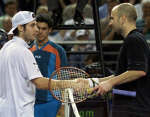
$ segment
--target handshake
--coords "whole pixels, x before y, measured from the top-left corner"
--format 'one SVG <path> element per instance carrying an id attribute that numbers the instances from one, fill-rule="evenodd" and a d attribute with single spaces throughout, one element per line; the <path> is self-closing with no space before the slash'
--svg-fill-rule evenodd
<path id="1" fill-rule="evenodd" d="M 82 101 L 88 98 L 92 98 L 99 95 L 103 95 L 108 92 L 112 89 L 111 84 L 110 86 L 108 80 L 104 81 L 99 78 L 76 78 L 78 79 L 66 80 L 51 80 L 55 82 L 51 83 L 53 84 L 53 86 L 50 91 L 51 91 L 52 95 L 58 100 L 62 101 L 63 102 L 67 102 L 69 99 L 69 91 L 73 92 L 72 93 L 73 99 L 74 97 L 74 102 L 77 103 Z M 54 85 L 55 83 L 55 87 Z"/>
<path id="2" fill-rule="evenodd" d="M 101 78 L 103 79 L 99 78 L 90 78 L 86 79 L 78 78 L 80 79 L 76 79 L 76 82 L 77 86 L 73 85 L 76 86 L 73 88 L 78 88 L 76 89 L 80 90 L 78 89 L 83 90 L 81 89 L 89 91 L 88 92 L 88 94 L 90 94 L 94 92 L 96 92 L 96 95 L 103 95 L 112 90 L 113 85 L 111 81 L 112 80 L 105 79 Z M 109 76 L 112 77 L 114 76 Z"/>
<path id="3" fill-rule="evenodd" d="M 75 97 L 86 97 L 86 98 L 91 95 L 95 94 L 96 95 L 103 95 L 112 90 L 112 86 L 113 87 L 111 83 L 111 80 L 106 80 L 108 79 L 104 80 L 103 78 L 86 78 L 88 79 L 82 78 L 76 78 L 78 79 L 66 80 L 52 80 L 55 81 L 51 84 L 53 84 L 53 86 L 50 91 L 52 92 L 57 91 L 62 92 L 63 95 L 66 89 L 73 89 L 73 90 Z"/>
<path id="4" fill-rule="evenodd" d="M 71 87 L 68 87 L 74 89 L 75 92 L 80 92 L 81 94 L 85 94 L 85 92 L 88 96 L 89 95 L 93 94 L 95 87 L 98 86 L 99 82 L 99 79 L 97 78 L 89 78 L 87 79 L 80 78 L 72 80 L 73 83 Z"/>

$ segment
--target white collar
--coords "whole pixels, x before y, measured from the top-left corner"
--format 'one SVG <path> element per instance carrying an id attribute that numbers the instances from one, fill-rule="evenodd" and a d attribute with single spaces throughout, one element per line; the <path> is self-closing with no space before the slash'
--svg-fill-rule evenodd
<path id="1" fill-rule="evenodd" d="M 16 41 L 27 48 L 29 48 L 29 45 L 25 42 L 23 38 L 16 36 L 15 37 L 14 35 L 13 40 Z"/>

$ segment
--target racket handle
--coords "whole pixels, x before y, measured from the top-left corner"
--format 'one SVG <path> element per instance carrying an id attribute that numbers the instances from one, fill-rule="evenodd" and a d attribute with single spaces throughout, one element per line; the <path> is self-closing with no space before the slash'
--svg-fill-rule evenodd
<path id="1" fill-rule="evenodd" d="M 114 94 L 122 95 L 127 96 L 136 97 L 136 92 L 134 91 L 129 91 L 116 89 L 113 89 L 112 92 Z"/>
<path id="2" fill-rule="evenodd" d="M 74 111 L 75 117 L 80 117 L 79 113 L 73 98 L 73 90 L 69 88 L 67 89 L 69 94 L 69 98 L 72 103 L 71 103 L 73 111 Z"/>

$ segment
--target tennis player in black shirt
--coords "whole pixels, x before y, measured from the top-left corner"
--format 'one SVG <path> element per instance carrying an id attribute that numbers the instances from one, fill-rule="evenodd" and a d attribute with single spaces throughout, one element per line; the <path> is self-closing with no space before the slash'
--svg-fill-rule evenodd
<path id="1" fill-rule="evenodd" d="M 113 88 L 118 89 L 130 91 L 135 91 L 136 93 L 136 97 L 125 96 L 121 95 L 114 94 L 112 108 L 112 117 L 150 117 L 150 50 L 148 44 L 145 39 L 143 35 L 136 29 L 136 21 L 137 15 L 134 6 L 128 3 L 123 3 L 121 4 L 116 6 L 112 9 L 111 16 L 110 25 L 112 25 L 112 27 L 116 32 L 121 34 L 124 38 L 124 42 L 121 48 L 119 57 L 118 62 L 117 72 L 116 76 L 111 76 L 103 78 L 100 78 L 100 82 L 98 86 L 95 87 L 95 89 L 98 93 L 102 95 L 109 91 Z"/>

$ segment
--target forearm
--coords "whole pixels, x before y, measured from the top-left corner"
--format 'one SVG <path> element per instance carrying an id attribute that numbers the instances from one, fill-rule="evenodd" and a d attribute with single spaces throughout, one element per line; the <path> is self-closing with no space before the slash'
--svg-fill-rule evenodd
<path id="1" fill-rule="evenodd" d="M 53 80 L 52 78 L 51 83 L 52 84 L 50 84 L 52 89 L 55 89 L 53 88 L 57 89 L 57 88 L 61 89 L 66 88 L 70 88 L 75 85 L 76 85 L 77 81 L 76 83 L 76 80 Z"/>
<path id="2" fill-rule="evenodd" d="M 51 87 L 53 90 L 54 88 L 57 89 L 58 88 L 59 89 L 66 88 L 70 87 L 68 88 L 75 86 L 77 82 L 76 80 L 57 80 L 51 79 L 50 84 L 49 85 L 49 80 L 48 78 L 35 78 L 37 79 L 33 79 L 32 81 L 36 86 L 36 88 L 45 90 L 49 90 L 50 87 Z M 50 85 L 50 86 L 49 88 L 49 86 Z"/>
<path id="3" fill-rule="evenodd" d="M 49 83 L 49 79 L 47 78 L 43 78 L 45 77 L 41 78 L 43 77 L 39 78 L 37 78 L 32 80 L 33 83 L 35 84 L 36 88 L 45 90 L 49 90 L 48 83 Z"/>
<path id="4" fill-rule="evenodd" d="M 112 86 L 118 85 L 129 82 L 133 81 L 146 75 L 147 74 L 143 71 L 127 71 L 123 73 L 110 79 L 110 82 L 114 85 Z"/>
<path id="5" fill-rule="evenodd" d="M 99 83 L 99 85 L 98 85 L 93 89 L 97 91 L 97 93 L 102 95 L 106 93 L 111 90 L 112 90 L 112 89 L 114 86 L 129 82 L 133 81 L 142 77 L 146 75 L 147 74 L 143 71 L 127 71 L 117 76 L 110 78 L 110 79 Z"/>
<path id="6" fill-rule="evenodd" d="M 107 77 L 101 78 L 99 78 L 99 82 L 100 82 L 104 81 L 109 80 L 115 77 L 116 76 L 112 75 Z"/>
<path id="7" fill-rule="evenodd" d="M 116 76 L 112 75 L 107 77 L 101 78 L 89 78 L 88 81 L 90 82 L 88 82 L 91 88 L 92 86 L 93 88 L 94 84 L 97 85 L 101 82 L 109 80 L 113 78 L 114 77 Z"/>

